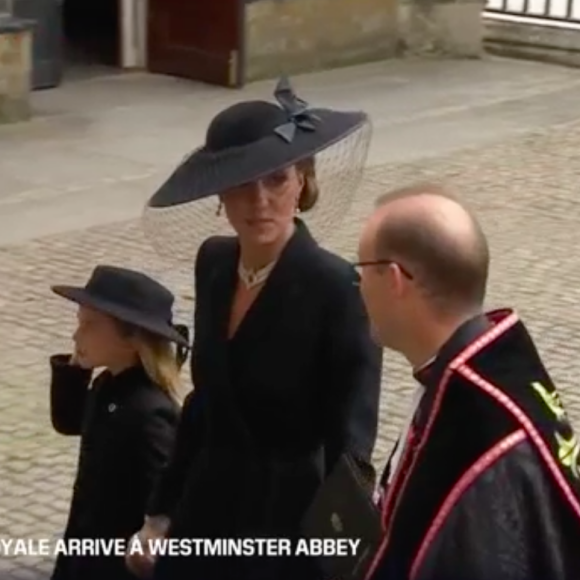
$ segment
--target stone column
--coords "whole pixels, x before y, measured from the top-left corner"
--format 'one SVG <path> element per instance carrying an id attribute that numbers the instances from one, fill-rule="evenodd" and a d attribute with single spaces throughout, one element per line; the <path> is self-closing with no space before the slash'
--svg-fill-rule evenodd
<path id="1" fill-rule="evenodd" d="M 32 65 L 32 22 L 18 19 L 8 16 L 0 17 L 0 124 L 10 123 L 28 120 L 31 114 L 30 101 Z"/>
<path id="2" fill-rule="evenodd" d="M 12 13 L 12 0 L 0 0 L 0 18 L 6 17 L 11 15 Z"/>

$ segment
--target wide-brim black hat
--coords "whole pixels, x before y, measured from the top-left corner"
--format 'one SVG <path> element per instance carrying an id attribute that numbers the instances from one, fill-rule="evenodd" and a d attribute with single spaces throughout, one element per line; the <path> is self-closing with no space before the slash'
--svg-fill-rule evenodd
<path id="1" fill-rule="evenodd" d="M 209 145 L 205 145 L 187 157 L 149 200 L 148 205 L 153 208 L 164 208 L 203 199 L 260 179 L 271 173 L 295 164 L 315 155 L 349 136 L 366 123 L 366 114 L 358 112 L 337 112 L 326 109 L 313 109 L 293 120 L 285 110 L 271 103 L 260 101 L 248 101 L 231 107 L 215 119 L 208 132 Z M 248 143 L 238 145 L 235 141 L 251 139 L 257 135 L 264 135 Z M 248 117 L 256 120 L 248 127 L 239 127 Z"/>
<path id="2" fill-rule="evenodd" d="M 96 266 L 86 286 L 58 285 L 51 286 L 51 290 L 56 294 L 79 305 L 88 307 L 108 315 L 117 320 L 171 341 L 183 347 L 189 347 L 188 338 L 182 326 L 173 324 L 172 318 L 173 294 L 165 287 L 146 275 L 132 270 L 111 266 Z"/>
<path id="3" fill-rule="evenodd" d="M 360 184 L 372 134 L 372 127 L 368 115 L 360 111 L 338 111 L 327 108 L 312 108 L 295 94 L 287 79 L 283 78 L 278 84 L 274 94 L 276 102 L 254 100 L 237 103 L 218 113 L 209 124 L 204 145 L 189 154 L 152 195 L 145 208 L 143 223 L 147 236 L 159 253 L 168 259 L 190 262 L 204 238 L 227 231 L 227 225 L 215 215 L 218 203 L 214 197 L 303 161 L 312 161 L 320 195 L 315 208 L 302 216 L 318 239 L 335 230 L 347 213 Z"/>

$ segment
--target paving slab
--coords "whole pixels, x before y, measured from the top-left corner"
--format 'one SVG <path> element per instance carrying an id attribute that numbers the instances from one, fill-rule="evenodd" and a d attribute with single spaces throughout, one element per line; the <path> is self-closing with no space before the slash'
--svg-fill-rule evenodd
<path id="1" fill-rule="evenodd" d="M 183 157 L 203 142 L 208 120 L 220 109 L 241 99 L 271 98 L 274 81 L 254 83 L 239 92 L 178 79 L 138 73 L 64 84 L 57 90 L 33 93 L 35 119 L 29 124 L 0 128 L 0 244 L 17 243 L 30 238 L 137 217 L 145 200 Z M 520 134 L 576 120 L 580 77 L 575 69 L 489 57 L 481 60 L 451 61 L 390 61 L 296 77 L 293 82 L 300 95 L 314 105 L 366 110 L 373 118 L 374 138 L 369 157 L 370 165 L 411 161 L 449 153 L 469 147 L 482 146 Z"/>
<path id="2" fill-rule="evenodd" d="M 0 330 L 2 337 L 0 403 L 3 419 L 0 429 L 0 536 L 53 537 L 64 528 L 79 441 L 54 434 L 48 416 L 48 356 L 69 347 L 74 325 L 74 308 L 50 294 L 50 283 L 83 283 L 96 262 L 108 262 L 143 269 L 171 285 L 178 297 L 178 319 L 189 323 L 193 305 L 191 270 L 171 267 L 150 250 L 137 218 L 144 200 L 175 161 L 182 157 L 188 140 L 187 121 L 191 121 L 192 143 L 199 137 L 210 113 L 240 95 L 170 79 L 132 75 L 65 87 L 62 91 L 35 96 L 36 106 L 43 116 L 30 125 L 0 132 Z M 580 123 L 571 103 L 580 96 L 576 72 L 565 69 L 499 61 L 476 63 L 393 63 L 299 78 L 307 98 L 370 108 L 379 127 L 366 180 L 344 222 L 325 243 L 346 257 L 353 257 L 361 225 L 376 197 L 388 189 L 419 180 L 437 180 L 449 185 L 477 211 L 490 238 L 493 259 L 488 306 L 514 306 L 529 325 L 555 379 L 560 386 L 573 421 L 580 425 L 580 393 L 577 388 L 580 342 L 580 253 L 580 203 L 578 195 Z M 400 427 L 413 385 L 406 362 L 390 352 L 385 358 L 381 430 L 376 452 L 377 466 L 383 462 Z M 53 562 L 48 558 L 0 558 L 0 580 L 47 578 Z M 267 95 L 264 84 L 249 87 L 243 95 Z M 29 154 L 36 163 L 22 165 Z M 154 155 L 157 134 L 159 157 Z"/>

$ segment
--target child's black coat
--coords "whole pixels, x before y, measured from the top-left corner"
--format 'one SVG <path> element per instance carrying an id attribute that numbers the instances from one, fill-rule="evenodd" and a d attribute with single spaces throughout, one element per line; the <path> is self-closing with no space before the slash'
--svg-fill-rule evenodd
<path id="1" fill-rule="evenodd" d="M 160 388 L 152 382 L 141 367 L 131 368 L 115 376 L 106 370 L 91 383 L 91 372 L 68 364 L 69 355 L 56 355 L 51 358 L 51 419 L 55 430 L 61 434 L 81 436 L 79 461 L 68 522 L 65 534 L 65 538 L 121 538 L 128 540 L 143 524 L 146 503 L 154 485 L 171 452 L 180 411 L 178 405 Z M 134 580 L 121 557 L 67 557 L 60 555 L 51 580 Z"/>

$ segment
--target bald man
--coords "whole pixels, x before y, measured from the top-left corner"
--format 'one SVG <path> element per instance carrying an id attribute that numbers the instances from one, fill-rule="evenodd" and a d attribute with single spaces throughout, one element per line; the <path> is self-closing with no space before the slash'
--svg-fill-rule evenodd
<path id="1" fill-rule="evenodd" d="M 380 199 L 362 234 L 359 251 L 362 292 L 378 342 L 406 356 L 413 369 L 417 390 L 398 444 L 383 475 L 379 502 L 385 533 L 366 578 L 380 580 L 580 580 L 580 512 L 579 445 L 554 386 L 522 321 L 509 309 L 484 314 L 483 307 L 489 268 L 489 253 L 486 238 L 472 214 L 436 186 L 424 185 L 394 192 Z"/>

